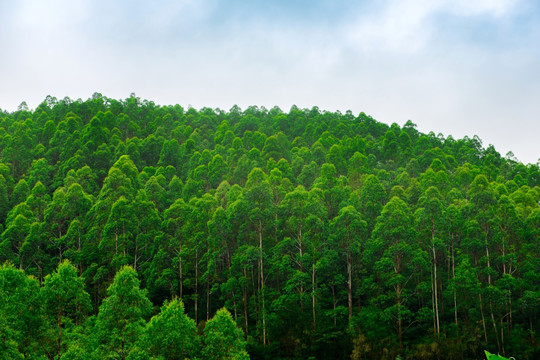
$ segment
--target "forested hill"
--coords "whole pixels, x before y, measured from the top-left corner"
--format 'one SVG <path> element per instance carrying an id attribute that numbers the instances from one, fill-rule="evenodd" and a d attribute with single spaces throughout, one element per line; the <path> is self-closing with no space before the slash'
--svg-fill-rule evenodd
<path id="1" fill-rule="evenodd" d="M 96 94 L 88 101 L 48 98 L 31 112 L 22 104 L 18 111 L 0 113 L 0 259 L 0 359 L 51 359 L 126 358 L 135 359 L 219 358 L 218 353 L 228 351 L 238 358 L 246 358 L 245 347 L 252 359 L 396 359 L 455 359 L 482 358 L 484 349 L 520 359 L 540 359 L 540 171 L 537 165 L 524 165 L 511 157 L 503 157 L 491 146 L 484 148 L 479 137 L 458 139 L 419 132 L 410 120 L 403 127 L 381 123 L 368 116 L 293 107 L 287 112 L 277 108 L 199 109 L 157 105 L 133 96 L 119 101 Z"/>

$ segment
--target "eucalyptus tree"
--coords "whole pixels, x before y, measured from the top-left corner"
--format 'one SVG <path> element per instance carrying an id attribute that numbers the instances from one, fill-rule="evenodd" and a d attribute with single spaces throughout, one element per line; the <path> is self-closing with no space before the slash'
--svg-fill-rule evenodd
<path id="1" fill-rule="evenodd" d="M 134 348 L 146 325 L 146 320 L 152 312 L 152 304 L 148 299 L 145 290 L 140 289 L 140 282 L 135 271 L 129 265 L 120 269 L 115 276 L 114 280 L 107 290 L 107 296 L 99 308 L 92 334 L 92 349 L 94 354 L 101 358 L 113 357 L 124 360 Z"/>
<path id="2" fill-rule="evenodd" d="M 258 246 L 259 256 L 258 264 L 260 301 L 261 307 L 262 337 L 263 344 L 266 344 L 267 340 L 266 327 L 265 285 L 264 264 L 264 242 L 269 224 L 273 217 L 274 207 L 272 201 L 272 190 L 266 174 L 259 168 L 255 168 L 249 173 L 245 188 L 244 199 L 246 202 L 248 214 L 248 218 L 253 236 Z"/>
<path id="3" fill-rule="evenodd" d="M 56 272 L 46 276 L 42 287 L 39 296 L 44 308 L 45 332 L 44 330 L 45 340 L 44 345 L 49 358 L 53 358 L 60 359 L 72 341 L 76 333 L 81 332 L 83 323 L 91 309 L 91 304 L 89 295 L 85 290 L 84 280 L 78 276 L 76 268 L 67 260 L 59 264 Z"/>
<path id="4" fill-rule="evenodd" d="M 415 320 L 412 298 L 413 292 L 411 286 L 411 280 L 418 271 L 426 267 L 427 255 L 418 245 L 415 240 L 416 235 L 414 230 L 410 225 L 413 219 L 411 211 L 405 202 L 394 196 L 383 208 L 380 215 L 377 219 L 367 250 L 367 257 L 370 261 L 380 293 L 371 300 L 381 309 L 381 319 L 395 323 L 396 333 L 400 348 L 403 348 L 403 338 L 407 330 Z"/>

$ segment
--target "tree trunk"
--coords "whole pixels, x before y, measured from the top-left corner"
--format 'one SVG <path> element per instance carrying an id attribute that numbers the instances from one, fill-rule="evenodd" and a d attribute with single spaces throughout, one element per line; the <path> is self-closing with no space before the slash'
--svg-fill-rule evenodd
<path id="1" fill-rule="evenodd" d="M 333 302 L 334 326 L 337 326 L 337 318 L 336 309 L 337 305 L 335 297 L 335 286 L 333 283 L 331 287 L 332 291 L 332 302 Z"/>
<path id="2" fill-rule="evenodd" d="M 195 301 L 194 305 L 195 315 L 195 321 L 197 325 L 198 323 L 198 275 L 199 271 L 198 262 L 198 249 L 196 250 L 195 269 L 195 273 L 196 271 L 195 278 Z"/>
<path id="3" fill-rule="evenodd" d="M 454 244 L 454 240 L 452 236 L 451 254 L 452 260 L 452 275 L 454 282 L 453 296 L 454 302 L 454 314 L 456 328 L 458 326 L 458 322 L 457 301 L 457 295 L 455 285 L 455 263 Z"/>
<path id="4" fill-rule="evenodd" d="M 480 293 L 479 295 L 479 300 L 481 315 L 483 328 L 485 341 L 487 344 L 488 339 L 487 338 L 487 331 L 486 327 L 484 314 L 483 309 L 482 298 Z"/>
<path id="5" fill-rule="evenodd" d="M 263 220 L 259 219 L 259 235 L 260 265 L 260 272 L 261 294 L 261 301 L 262 307 L 261 311 L 263 332 L 263 346 L 266 346 L 266 329 L 265 306 L 264 285 L 264 281 L 263 252 L 263 248 L 262 225 L 262 221 Z"/>
<path id="6" fill-rule="evenodd" d="M 401 312 L 401 287 L 398 283 L 396 290 L 397 303 L 398 313 L 398 336 L 400 349 L 403 349 L 403 328 Z"/>
<path id="7" fill-rule="evenodd" d="M 347 259 L 346 257 L 347 263 L 347 279 L 348 299 L 348 312 L 349 322 L 351 321 L 352 317 L 352 269 L 351 256 L 349 252 L 347 252 Z"/>
<path id="8" fill-rule="evenodd" d="M 437 271 L 437 263 L 435 246 L 432 247 L 434 262 L 433 260 L 434 268 L 434 293 L 435 305 L 436 327 L 436 334 L 438 335 L 440 332 L 439 311 L 438 300 L 438 292 Z"/>
<path id="9" fill-rule="evenodd" d="M 313 325 L 313 329 L 316 330 L 316 308 L 315 289 L 316 286 L 315 281 L 315 277 L 316 271 L 315 264 L 312 264 L 312 307 Z"/>
<path id="10" fill-rule="evenodd" d="M 208 278 L 207 277 L 206 295 L 206 320 L 207 322 L 210 318 L 210 282 Z"/>
<path id="11" fill-rule="evenodd" d="M 246 337 L 249 333 L 248 328 L 248 316 L 247 305 L 248 301 L 247 286 L 244 285 L 243 288 L 243 306 L 245 322 L 245 329 Z M 244 266 L 243 271 L 243 273 L 246 280 L 247 283 L 247 276 L 246 269 Z"/>

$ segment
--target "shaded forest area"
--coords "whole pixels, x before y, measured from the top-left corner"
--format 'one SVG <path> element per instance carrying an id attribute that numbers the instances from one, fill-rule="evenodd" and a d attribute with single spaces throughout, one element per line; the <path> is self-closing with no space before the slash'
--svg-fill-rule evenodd
<path id="1" fill-rule="evenodd" d="M 0 357 L 19 359 L 82 359 L 111 357 L 121 359 L 245 358 L 260 359 L 452 359 L 483 358 L 483 350 L 523 359 L 540 358 L 540 171 L 538 165 L 523 165 L 510 154 L 503 158 L 492 146 L 484 148 L 479 137 L 461 139 L 420 133 L 413 122 L 388 126 L 368 116 L 293 107 L 287 113 L 278 108 L 186 109 L 178 105 L 162 107 L 133 95 L 123 101 L 96 94 L 86 101 L 48 97 L 32 112 L 23 103 L 15 113 L 0 112 L 0 264 Z"/>

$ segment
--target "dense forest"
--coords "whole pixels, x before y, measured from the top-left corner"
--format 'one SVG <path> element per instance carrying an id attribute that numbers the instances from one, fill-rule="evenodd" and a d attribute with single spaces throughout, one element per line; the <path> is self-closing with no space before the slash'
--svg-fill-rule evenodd
<path id="1" fill-rule="evenodd" d="M 538 165 L 523 165 L 510 153 L 503 157 L 491 146 L 484 148 L 479 137 L 458 139 L 417 131 L 415 123 L 385 125 L 366 115 L 292 107 L 289 111 L 256 107 L 219 109 L 159 105 L 133 96 L 121 101 L 95 94 L 88 101 L 48 97 L 33 111 L 23 103 L 16 112 L 0 112 L 0 265 L 0 358 L 5 359 L 335 359 L 467 359 L 484 357 L 484 350 L 521 359 L 540 359 L 540 171 Z"/>

